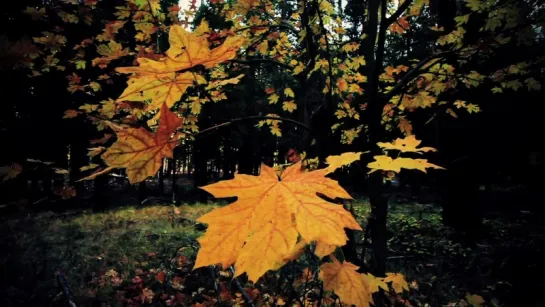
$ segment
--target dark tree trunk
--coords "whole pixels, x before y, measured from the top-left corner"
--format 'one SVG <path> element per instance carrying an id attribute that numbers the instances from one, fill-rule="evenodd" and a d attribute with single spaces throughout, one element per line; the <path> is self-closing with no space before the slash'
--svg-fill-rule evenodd
<path id="1" fill-rule="evenodd" d="M 175 203 L 178 201 L 177 194 L 176 186 L 177 188 L 176 181 L 177 180 L 176 173 L 177 165 L 176 154 L 174 154 L 173 157 L 173 159 L 170 159 L 171 169 L 171 186 L 172 202 Z"/>
<path id="2" fill-rule="evenodd" d="M 386 29 L 387 25 L 380 23 L 386 21 L 386 1 L 376 0 L 370 0 L 367 7 L 368 13 L 368 40 L 372 42 L 377 41 L 376 52 L 374 44 L 362 44 L 363 52 L 367 62 L 367 66 L 363 69 L 368 77 L 367 90 L 368 108 L 367 113 L 368 119 L 368 138 L 373 156 L 382 154 L 381 150 L 376 144 L 382 140 L 383 134 L 383 128 L 381 123 L 384 101 L 378 96 L 379 84 L 379 75 L 382 71 L 385 42 Z M 388 200 L 384 193 L 382 173 L 377 171 L 370 174 L 368 180 L 369 194 L 371 209 L 371 216 L 368 227 L 370 232 L 371 244 L 373 250 L 372 257 L 372 265 L 371 272 L 376 276 L 385 276 L 386 268 L 387 244 L 387 236 L 386 227 L 388 207 Z"/>
<path id="3" fill-rule="evenodd" d="M 138 197 L 139 203 L 141 203 L 147 198 L 148 190 L 147 185 L 145 180 L 138 184 Z"/>
<path id="4" fill-rule="evenodd" d="M 197 139 L 194 143 L 193 152 L 193 160 L 194 170 L 192 178 L 194 181 L 194 188 L 198 194 L 198 198 L 200 202 L 206 202 L 208 197 L 206 192 L 197 188 L 207 184 L 208 173 L 207 164 L 206 146 L 206 141 L 201 139 Z"/>
<path id="5" fill-rule="evenodd" d="M 80 168 L 86 165 L 90 158 L 87 155 L 86 145 L 81 141 L 76 140 L 70 144 L 70 174 L 69 181 L 70 185 L 74 186 L 76 190 L 76 195 L 81 195 L 85 192 L 84 183 L 83 181 L 77 181 L 83 177 Z"/>
<path id="6" fill-rule="evenodd" d="M 243 174 L 254 174 L 254 149 L 248 137 L 243 143 L 241 147 L 238 152 L 238 173 Z"/>
<path id="7" fill-rule="evenodd" d="M 107 188 L 108 184 L 108 175 L 102 175 L 95 178 L 94 180 L 93 203 L 93 211 L 103 211 L 108 208 Z"/>
<path id="8" fill-rule="evenodd" d="M 471 161 L 466 160 L 454 163 L 441 174 L 441 189 L 442 217 L 444 225 L 454 228 L 461 242 L 473 248 L 482 235 L 483 229 L 483 218 L 482 205 L 479 200 L 479 183 L 477 177 L 476 167 L 472 167 Z"/>
<path id="9" fill-rule="evenodd" d="M 164 194 L 164 159 L 163 162 L 160 169 L 159 168 L 158 177 L 158 191 L 161 196 Z"/>
<path id="10" fill-rule="evenodd" d="M 383 192 L 383 182 L 381 172 L 374 172 L 369 177 L 369 193 L 371 209 L 371 217 L 369 220 L 370 236 L 372 249 L 373 251 L 371 272 L 376 276 L 384 276 L 386 272 L 387 242 L 387 223 L 388 201 Z"/>
<path id="11" fill-rule="evenodd" d="M 224 146 L 223 159 L 222 163 L 223 175 L 222 179 L 224 180 L 228 179 L 232 179 L 234 176 L 236 165 L 236 161 L 234 155 L 233 149 L 231 146 L 230 142 L 226 142 Z"/>

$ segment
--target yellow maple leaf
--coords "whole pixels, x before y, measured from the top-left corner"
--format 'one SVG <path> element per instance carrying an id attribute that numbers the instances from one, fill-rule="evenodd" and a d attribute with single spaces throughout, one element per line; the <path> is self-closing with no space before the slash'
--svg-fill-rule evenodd
<path id="1" fill-rule="evenodd" d="M 300 257 L 303 253 L 305 248 L 308 244 L 308 242 L 303 239 L 301 239 L 293 248 L 288 254 L 284 256 L 284 257 L 282 261 L 283 262 L 277 263 L 276 267 L 271 268 L 271 270 L 275 270 L 280 268 L 287 263 L 295 260 Z"/>
<path id="2" fill-rule="evenodd" d="M 389 289 L 388 285 L 384 282 L 383 278 L 377 277 L 369 273 L 365 274 L 361 274 L 366 281 L 369 285 L 369 289 L 371 293 L 379 292 L 379 288 L 384 289 L 382 290 L 388 291 Z"/>
<path id="3" fill-rule="evenodd" d="M 330 203 L 316 195 L 319 192 L 330 198 L 352 198 L 336 181 L 325 177 L 330 171 L 325 169 L 306 172 L 301 169 L 301 161 L 285 169 L 279 180 L 274 168 L 262 164 L 260 176 L 236 174 L 234 179 L 222 181 L 201 188 L 218 198 L 237 196 L 237 201 L 227 206 L 216 209 L 197 220 L 208 225 L 207 231 L 199 240 L 201 247 L 196 259 L 195 268 L 219 263 L 225 268 L 235 263 L 236 276 L 246 272 L 250 280 L 256 281 L 266 272 L 277 267 L 284 262 L 285 257 L 293 251 L 299 234 L 305 242 L 316 241 L 338 246 L 344 245 L 347 240 L 344 228 L 362 230 L 350 213 L 341 206 Z"/>
<path id="4" fill-rule="evenodd" d="M 466 106 L 466 102 L 461 100 L 456 100 L 454 103 L 454 105 L 458 108 L 465 108 Z"/>
<path id="5" fill-rule="evenodd" d="M 211 30 L 207 21 L 203 18 L 200 23 L 195 29 L 194 34 L 198 36 L 207 35 L 211 33 Z"/>
<path id="6" fill-rule="evenodd" d="M 217 89 L 229 84 L 238 84 L 240 81 L 243 76 L 244 78 L 244 74 L 241 74 L 237 76 L 232 78 L 226 79 L 222 79 L 211 81 L 207 87 L 205 88 L 208 90 Z"/>
<path id="7" fill-rule="evenodd" d="M 295 104 L 293 100 L 289 100 L 291 101 L 285 101 L 282 106 L 283 110 L 291 113 L 292 112 L 296 109 L 297 109 L 297 105 Z"/>
<path id="8" fill-rule="evenodd" d="M 423 159 L 403 158 L 396 158 L 394 161 L 395 164 L 399 166 L 399 168 L 412 169 L 419 170 L 425 173 L 427 172 L 426 169 L 429 168 L 440 169 L 444 169 L 443 167 L 430 163 L 429 163 L 427 159 Z"/>
<path id="9" fill-rule="evenodd" d="M 425 147 L 417 148 L 422 141 L 416 139 L 416 135 L 408 135 L 404 139 L 398 138 L 394 141 L 390 143 L 378 142 L 377 144 L 378 146 L 387 150 L 398 150 L 402 152 L 414 152 L 418 153 L 431 151 L 433 152 L 438 151 L 434 148 L 430 147 Z"/>
<path id="10" fill-rule="evenodd" d="M 480 307 L 484 306 L 485 302 L 482 296 L 481 296 L 474 294 L 468 294 L 470 293 L 466 294 L 465 299 L 469 305 L 476 307 Z"/>
<path id="11" fill-rule="evenodd" d="M 276 94 L 272 94 L 272 95 L 268 97 L 269 103 L 270 104 L 276 104 L 278 102 L 279 98 L 280 97 Z"/>
<path id="12" fill-rule="evenodd" d="M 157 109 L 161 107 L 164 102 L 170 108 L 179 100 L 189 87 L 195 84 L 202 84 L 207 82 L 200 74 L 190 72 L 178 73 L 173 72 L 167 73 L 148 73 L 141 72 L 129 79 L 128 86 L 116 101 L 143 101 L 150 100 L 151 102 L 147 107 L 148 111 Z"/>
<path id="13" fill-rule="evenodd" d="M 387 171 L 400 172 L 401 168 L 410 169 L 414 169 L 419 170 L 426 173 L 426 168 L 443 169 L 443 167 L 430 163 L 425 159 L 402 158 L 398 158 L 394 159 L 388 156 L 384 155 L 380 155 L 378 156 L 374 156 L 375 161 L 369 163 L 367 166 L 371 169 L 368 173 L 371 173 L 378 170 L 383 170 Z"/>
<path id="14" fill-rule="evenodd" d="M 399 172 L 400 171 L 400 167 L 398 164 L 394 163 L 394 159 L 388 156 L 384 155 L 380 155 L 378 156 L 374 156 L 375 161 L 368 163 L 367 167 L 371 169 L 372 170 L 367 173 L 371 173 L 375 171 L 380 170 Z"/>
<path id="15" fill-rule="evenodd" d="M 345 166 L 359 160 L 362 153 L 363 152 L 345 152 L 345 153 L 335 156 L 330 156 L 326 158 L 326 162 L 324 163 L 328 164 L 327 170 L 331 172 L 343 166 Z"/>
<path id="16" fill-rule="evenodd" d="M 101 156 L 105 163 L 111 168 L 126 168 L 129 181 L 132 184 L 142 181 L 156 173 L 162 164 L 164 158 L 172 158 L 173 149 L 176 147 L 176 143 L 171 141 L 171 137 L 175 130 L 179 128 L 183 120 L 170 111 L 166 104 L 163 104 L 160 117 L 158 130 L 155 134 L 148 131 L 143 128 L 117 128 L 117 141 Z"/>
<path id="17" fill-rule="evenodd" d="M 22 12 L 29 15 L 32 19 L 33 20 L 38 20 L 42 18 L 47 16 L 45 8 L 42 8 L 38 9 L 34 7 L 26 7 L 26 9 Z"/>
<path id="18" fill-rule="evenodd" d="M 324 282 L 324 289 L 327 291 L 335 291 L 335 294 L 338 295 L 341 301 L 349 305 L 353 304 L 357 307 L 364 307 L 369 306 L 372 302 L 372 298 L 369 285 L 361 274 L 356 271 L 359 267 L 349 262 L 339 262 L 335 257 L 331 257 L 333 262 L 324 264 L 320 266 L 320 277 Z"/>
<path id="19" fill-rule="evenodd" d="M 97 46 L 97 51 L 102 57 L 93 59 L 92 66 L 99 66 L 100 68 L 104 68 L 112 61 L 124 56 L 131 54 L 127 48 L 123 49 L 121 44 L 114 41 L 110 41 L 107 45 L 103 44 Z"/>
<path id="20" fill-rule="evenodd" d="M 280 137 L 282 136 L 280 128 L 276 125 L 271 125 L 270 129 L 272 134 L 275 136 Z"/>
<path id="21" fill-rule="evenodd" d="M 470 113 L 476 113 L 480 112 L 480 107 L 474 104 L 470 104 L 472 103 L 468 104 L 467 104 L 466 108 L 468 112 L 468 113 L 472 114 Z"/>
<path id="22" fill-rule="evenodd" d="M 268 54 L 269 45 L 267 40 L 264 40 L 259 44 L 257 49 L 261 54 L 266 55 Z"/>
<path id="23" fill-rule="evenodd" d="M 181 26 L 175 25 L 170 28 L 169 37 L 170 48 L 166 51 L 167 58 L 164 62 L 168 70 L 181 70 L 193 67 L 201 64 L 207 68 L 213 68 L 218 64 L 231 59 L 235 57 L 236 53 L 245 40 L 243 37 L 235 36 L 228 37 L 223 44 L 211 50 L 209 48 L 208 42 L 206 38 L 187 31 Z"/>
<path id="24" fill-rule="evenodd" d="M 322 241 L 318 241 L 314 252 L 319 258 L 322 258 L 334 252 L 337 247 L 336 245 L 333 245 L 325 243 Z"/>
<path id="25" fill-rule="evenodd" d="M 294 97 L 294 93 L 292 89 L 290 88 L 285 88 L 284 93 L 286 97 L 292 97 L 292 98 Z"/>
<path id="26" fill-rule="evenodd" d="M 402 293 L 404 289 L 405 290 L 409 291 L 409 287 L 407 282 L 402 274 L 396 273 L 386 273 L 386 277 L 382 280 L 385 282 L 392 282 L 392 287 L 396 293 Z"/>
<path id="27" fill-rule="evenodd" d="M 169 36 L 170 48 L 166 51 L 167 56 L 156 61 L 148 58 L 138 58 L 139 67 L 118 67 L 115 71 L 128 74 L 134 74 L 128 79 L 129 86 L 124 92 L 119 99 L 124 100 L 140 101 L 151 99 L 152 101 L 150 108 L 159 108 L 165 101 L 169 107 L 177 101 L 194 80 L 198 83 L 206 83 L 205 79 L 196 73 L 184 72 L 176 74 L 178 72 L 201 64 L 207 68 L 212 68 L 220 63 L 233 58 L 245 39 L 238 37 L 228 37 L 223 44 L 210 51 L 206 37 L 198 36 L 193 33 L 185 31 L 183 27 L 176 25 L 170 28 Z"/>

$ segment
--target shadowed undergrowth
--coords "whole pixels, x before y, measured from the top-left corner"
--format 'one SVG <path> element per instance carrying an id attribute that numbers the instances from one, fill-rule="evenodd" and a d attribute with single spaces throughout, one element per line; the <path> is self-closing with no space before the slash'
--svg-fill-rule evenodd
<path id="1" fill-rule="evenodd" d="M 125 207 L 102 213 L 82 212 L 70 215 L 49 212 L 8 218 L 0 224 L 2 237 L 1 264 L 2 281 L 1 306 L 25 306 L 60 305 L 62 289 L 57 278 L 58 273 L 63 273 L 69 283 L 74 300 L 78 306 L 122 305 L 189 306 L 199 303 L 212 306 L 220 300 L 227 305 L 244 305 L 241 293 L 231 280 L 231 273 L 204 269 L 191 271 L 198 244 L 196 240 L 204 228 L 194 222 L 199 216 L 219 206 L 198 204 L 190 206 L 152 206 L 143 208 Z M 405 303 L 414 306 L 437 306 L 460 302 L 468 293 L 481 295 L 492 306 L 510 306 L 514 298 L 530 300 L 542 285 L 539 280 L 525 277 L 526 273 L 535 276 L 544 270 L 540 262 L 543 227 L 529 216 L 514 217 L 507 219 L 491 218 L 486 220 L 487 236 L 476 249 L 469 249 L 456 242 L 453 231 L 442 225 L 439 210 L 433 206 L 410 204 L 392 205 L 389 221 L 389 271 L 405 274 L 411 289 L 403 297 Z M 273 278 L 266 277 L 262 285 L 246 288 L 247 294 L 259 304 L 270 305 L 279 297 L 289 297 L 281 280 L 283 276 L 291 276 L 291 282 L 298 282 L 293 273 L 302 271 L 295 263 Z M 362 222 L 370 211 L 366 201 L 357 201 L 353 208 Z M 539 306 L 533 300 L 528 306 Z M 272 279 L 281 287 L 271 285 Z M 214 284 L 213 274 L 218 278 Z"/>

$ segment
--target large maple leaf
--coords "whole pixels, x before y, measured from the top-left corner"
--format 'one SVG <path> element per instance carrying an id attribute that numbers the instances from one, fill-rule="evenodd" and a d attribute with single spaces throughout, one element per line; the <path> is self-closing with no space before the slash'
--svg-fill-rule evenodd
<path id="1" fill-rule="evenodd" d="M 118 101 L 143 101 L 148 100 L 152 101 L 148 108 L 150 110 L 157 109 L 165 102 L 169 108 L 179 100 L 188 88 L 195 83 L 202 84 L 207 82 L 203 77 L 197 73 L 181 71 L 200 65 L 210 68 L 235 57 L 236 53 L 244 41 L 242 37 L 228 37 L 223 44 L 211 50 L 206 38 L 187 31 L 179 25 L 175 25 L 170 28 L 169 37 L 170 46 L 165 55 L 167 56 L 156 61 L 148 58 L 137 58 L 139 66 L 131 67 L 117 67 L 116 71 L 122 73 L 133 74 L 129 79 L 128 86 L 118 99 Z"/>
<path id="2" fill-rule="evenodd" d="M 126 168 L 128 177 L 131 184 L 140 182 L 156 173 L 162 164 L 163 158 L 172 158 L 173 150 L 178 143 L 170 139 L 175 130 L 181 126 L 183 120 L 171 112 L 165 102 L 161 109 L 158 131 L 154 134 L 143 128 L 118 128 L 116 132 L 117 134 L 117 140 L 101 157 L 109 167 L 120 168 Z"/>
<path id="3" fill-rule="evenodd" d="M 208 224 L 207 232 L 199 240 L 201 247 L 196 259 L 195 268 L 220 263 L 225 269 L 234 263 L 237 276 L 246 272 L 250 280 L 257 281 L 263 274 L 284 264 L 296 248 L 298 236 L 307 242 L 316 241 L 321 244 L 341 246 L 346 244 L 347 238 L 344 228 L 361 230 L 360 226 L 349 212 L 339 205 L 333 204 L 319 197 L 318 192 L 330 198 L 340 198 L 351 199 L 350 195 L 334 180 L 324 177 L 335 169 L 329 168 L 304 173 L 299 162 L 285 169 L 279 178 L 274 168 L 262 164 L 260 176 L 236 174 L 234 179 L 222 181 L 201 188 L 219 198 L 237 196 L 237 201 L 225 207 L 219 208 L 201 217 L 197 221 Z"/>

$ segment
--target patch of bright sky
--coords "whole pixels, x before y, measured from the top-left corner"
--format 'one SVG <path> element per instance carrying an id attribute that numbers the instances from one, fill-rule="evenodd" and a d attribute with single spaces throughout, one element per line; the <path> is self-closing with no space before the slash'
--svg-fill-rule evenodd
<path id="1" fill-rule="evenodd" d="M 190 5 L 190 1 L 188 0 L 180 0 L 179 3 L 179 5 L 182 10 L 186 10 L 188 9 Z"/>
<path id="2" fill-rule="evenodd" d="M 180 18 L 183 20 L 185 16 L 184 11 L 188 10 L 190 6 L 191 2 L 190 0 L 179 0 L 179 4 L 178 4 L 180 8 L 179 17 Z M 197 0 L 197 6 L 200 5 L 201 1 L 202 0 Z M 188 27 L 190 26 L 185 26 L 186 29 L 190 28 Z M 190 16 L 189 21 L 191 21 L 191 17 Z"/>

